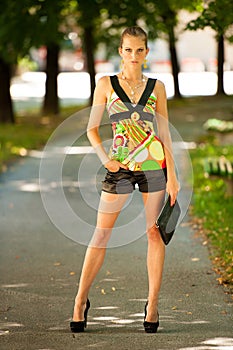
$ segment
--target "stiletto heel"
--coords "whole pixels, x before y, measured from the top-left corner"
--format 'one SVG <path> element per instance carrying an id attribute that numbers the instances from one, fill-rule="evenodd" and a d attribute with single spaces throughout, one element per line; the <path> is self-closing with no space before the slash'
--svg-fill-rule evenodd
<path id="1" fill-rule="evenodd" d="M 145 314 L 144 321 L 143 325 L 146 333 L 156 333 L 158 329 L 159 325 L 159 313 L 157 313 L 158 317 L 158 321 L 156 322 L 150 322 L 146 321 L 147 312 L 148 300 L 145 305 Z"/>
<path id="2" fill-rule="evenodd" d="M 73 333 L 77 333 L 84 332 L 84 328 L 86 328 L 87 324 L 87 317 L 88 311 L 90 307 L 90 303 L 89 299 L 87 299 L 86 306 L 84 313 L 84 321 L 71 321 L 70 324 L 70 328 Z"/>

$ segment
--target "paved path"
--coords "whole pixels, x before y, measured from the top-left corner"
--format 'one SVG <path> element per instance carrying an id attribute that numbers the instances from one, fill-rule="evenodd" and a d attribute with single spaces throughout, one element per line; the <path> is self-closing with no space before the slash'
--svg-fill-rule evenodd
<path id="1" fill-rule="evenodd" d="M 144 306 L 147 292 L 146 257 L 146 239 L 145 235 L 128 245 L 108 250 L 104 265 L 95 282 L 90 294 L 91 308 L 89 312 L 87 332 L 74 336 L 70 333 L 69 326 L 75 293 L 85 251 L 85 247 L 74 242 L 58 231 L 51 222 L 43 207 L 38 187 L 38 176 L 39 158 L 28 158 L 12 166 L 0 179 L 0 213 L 1 217 L 0 238 L 0 277 L 0 350 L 57 350 L 94 349 L 109 350 L 114 349 L 127 350 L 156 349 L 189 350 L 233 349 L 232 316 L 232 304 L 230 298 L 218 284 L 209 259 L 207 247 L 203 245 L 201 240 L 195 236 L 187 220 L 180 227 L 167 251 L 165 269 L 159 307 L 161 326 L 157 335 L 145 334 L 142 326 Z M 67 197 L 75 204 L 78 200 L 78 189 L 72 190 L 72 186 L 67 185 Z M 76 164 L 73 157 L 72 164 Z"/>

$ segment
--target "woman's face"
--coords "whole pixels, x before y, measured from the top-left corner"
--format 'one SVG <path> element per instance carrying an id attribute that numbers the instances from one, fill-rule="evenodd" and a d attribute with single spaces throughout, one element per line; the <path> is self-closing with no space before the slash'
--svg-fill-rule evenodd
<path id="1" fill-rule="evenodd" d="M 119 53 L 122 58 L 124 61 L 124 65 L 133 67 L 137 67 L 142 65 L 149 51 L 148 47 L 146 50 L 145 41 L 140 37 L 138 37 L 127 35 L 124 36 L 122 47 L 119 48 Z"/>

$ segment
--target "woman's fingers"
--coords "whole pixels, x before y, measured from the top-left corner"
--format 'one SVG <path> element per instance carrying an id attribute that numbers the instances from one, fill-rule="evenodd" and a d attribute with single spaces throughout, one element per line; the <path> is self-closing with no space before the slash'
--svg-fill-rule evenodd
<path id="1" fill-rule="evenodd" d="M 170 194 L 170 203 L 172 207 L 174 204 L 175 204 L 177 196 L 177 194 Z"/>
<path id="2" fill-rule="evenodd" d="M 124 165 L 118 161 L 114 160 L 110 160 L 109 162 L 105 163 L 105 168 L 106 168 L 111 172 L 115 172 L 119 171 L 120 167 L 121 168 L 128 170 L 128 167 L 125 165 Z"/>
<path id="3" fill-rule="evenodd" d="M 180 190 L 180 185 L 178 181 L 169 181 L 168 180 L 167 185 L 166 191 L 170 197 L 170 203 L 172 207 L 175 204 L 179 190 Z"/>

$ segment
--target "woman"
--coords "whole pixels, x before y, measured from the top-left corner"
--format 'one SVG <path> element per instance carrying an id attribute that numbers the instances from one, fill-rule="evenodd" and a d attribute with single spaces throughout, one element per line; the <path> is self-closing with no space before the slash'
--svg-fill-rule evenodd
<path id="1" fill-rule="evenodd" d="M 168 125 L 168 119 L 166 95 L 163 83 L 157 80 L 146 78 L 142 73 L 142 66 L 145 62 L 149 50 L 147 46 L 147 34 L 139 27 L 129 27 L 122 33 L 119 53 L 123 61 L 123 68 L 121 72 L 113 77 L 105 76 L 98 81 L 95 91 L 92 111 L 87 132 L 90 142 L 96 151 L 107 172 L 102 189 L 95 232 L 86 253 L 74 307 L 73 320 L 70 324 L 72 332 L 83 332 L 86 326 L 87 314 L 90 304 L 88 297 L 89 290 L 95 278 L 103 263 L 107 244 L 114 224 L 129 195 L 134 189 L 136 182 L 141 192 L 145 208 L 148 243 L 147 262 L 149 286 L 148 300 L 145 306 L 145 312 L 144 327 L 146 332 L 156 333 L 159 325 L 158 298 L 161 284 L 165 252 L 165 246 L 155 225 L 155 219 L 158 215 L 164 202 L 166 192 L 171 196 L 171 206 L 175 203 L 179 187 L 175 172 L 174 164 L 171 149 L 171 140 Z M 112 123 L 113 135 L 113 144 L 109 156 L 104 149 L 99 134 L 99 126 L 106 105 Z M 154 114 L 162 116 L 156 120 L 158 127 L 158 136 L 154 133 L 153 124 Z"/>

